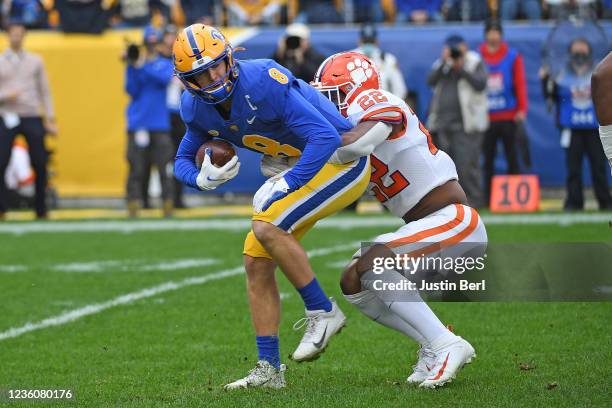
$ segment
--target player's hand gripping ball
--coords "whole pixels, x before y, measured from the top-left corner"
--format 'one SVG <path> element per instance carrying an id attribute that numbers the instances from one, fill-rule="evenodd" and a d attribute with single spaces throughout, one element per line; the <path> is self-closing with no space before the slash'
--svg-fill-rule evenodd
<path id="1" fill-rule="evenodd" d="M 196 179 L 197 186 L 203 190 L 211 190 L 235 177 L 239 171 L 240 165 L 238 158 L 232 145 L 224 141 L 218 140 L 214 140 L 204 143 L 198 150 L 195 158 L 196 166 L 201 170 Z"/>

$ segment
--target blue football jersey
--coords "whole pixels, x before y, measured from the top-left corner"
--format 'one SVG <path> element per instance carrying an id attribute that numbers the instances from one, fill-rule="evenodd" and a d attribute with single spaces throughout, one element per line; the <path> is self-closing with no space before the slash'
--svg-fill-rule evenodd
<path id="1" fill-rule="evenodd" d="M 178 150 L 175 163 L 175 176 L 189 186 L 196 187 L 196 178 L 199 172 L 194 163 L 195 153 L 205 141 L 214 138 L 221 138 L 241 147 L 276 157 L 300 157 L 294 168 L 284 176 L 291 189 L 296 189 L 307 183 L 321 168 L 341 143 L 340 133 L 350 130 L 352 126 L 338 111 L 336 107 L 318 91 L 303 81 L 295 78 L 288 70 L 271 59 L 238 61 L 239 73 L 231 99 L 230 117 L 226 121 L 213 105 L 204 103 L 197 97 L 187 92 L 182 94 L 180 112 L 187 130 Z"/>

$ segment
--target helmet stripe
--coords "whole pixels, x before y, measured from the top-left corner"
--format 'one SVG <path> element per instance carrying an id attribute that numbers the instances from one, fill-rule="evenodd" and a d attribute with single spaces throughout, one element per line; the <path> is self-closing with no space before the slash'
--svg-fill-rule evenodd
<path id="1" fill-rule="evenodd" d="M 188 39 L 190 45 L 195 56 L 198 60 L 202 59 L 201 52 L 199 49 L 194 35 L 192 26 L 188 26 L 184 31 Z"/>
<path id="2" fill-rule="evenodd" d="M 315 75 L 315 82 L 319 82 L 321 81 L 321 77 L 326 67 L 330 61 L 334 58 L 336 54 L 333 54 L 324 60 L 319 67 Z"/>

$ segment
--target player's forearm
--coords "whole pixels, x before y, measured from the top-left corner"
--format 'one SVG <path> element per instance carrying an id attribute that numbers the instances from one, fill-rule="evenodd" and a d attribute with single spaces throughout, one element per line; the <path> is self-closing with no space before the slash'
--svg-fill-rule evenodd
<path id="1" fill-rule="evenodd" d="M 184 184 L 193 188 L 198 188 L 196 181 L 199 172 L 196 167 L 191 158 L 185 157 L 181 157 L 177 156 L 175 160 L 174 167 L 174 172 L 176 179 Z"/>
<path id="2" fill-rule="evenodd" d="M 194 159 L 199 148 L 206 140 L 206 138 L 199 136 L 199 134 L 188 129 L 179 145 L 175 159 L 174 170 L 175 177 L 184 184 L 194 188 L 198 188 L 196 180 L 199 173 L 199 171 L 195 164 Z"/>
<path id="3" fill-rule="evenodd" d="M 342 147 L 336 150 L 333 154 L 331 160 L 334 163 L 338 162 L 343 163 L 347 163 L 372 153 L 376 147 L 385 141 L 392 131 L 392 127 L 390 124 L 378 121 L 368 121 L 359 124 L 352 130 L 343 134 L 343 142 L 345 141 L 344 137 L 347 133 L 351 135 L 345 139 L 351 143 L 344 143 Z"/>
<path id="4" fill-rule="evenodd" d="M 329 159 L 334 152 L 341 144 L 341 138 L 336 132 L 335 135 L 328 135 L 320 137 L 311 137 L 303 151 L 302 155 L 296 164 L 284 177 L 287 183 L 292 190 L 302 187 L 316 175 Z"/>
<path id="5" fill-rule="evenodd" d="M 366 121 L 359 123 L 354 127 L 350 130 L 341 134 L 342 142 L 341 148 L 343 147 L 354 143 L 365 135 L 379 122 L 373 121 Z"/>

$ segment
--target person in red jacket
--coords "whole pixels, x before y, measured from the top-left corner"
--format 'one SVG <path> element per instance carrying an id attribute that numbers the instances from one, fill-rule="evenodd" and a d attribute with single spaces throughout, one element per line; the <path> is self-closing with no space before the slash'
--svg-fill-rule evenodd
<path id="1" fill-rule="evenodd" d="M 515 174 L 519 173 L 516 136 L 517 125 L 521 124 L 525 119 L 527 111 L 527 91 L 524 65 L 522 56 L 516 49 L 509 47 L 507 43 L 503 41 L 501 24 L 497 21 L 488 21 L 485 26 L 485 42 L 481 45 L 479 50 L 488 69 L 487 91 L 488 95 L 490 126 L 485 135 L 483 144 L 484 160 L 484 170 L 486 202 L 488 203 L 490 198 L 490 185 L 494 170 L 494 163 L 498 141 L 501 137 L 508 167 L 507 174 Z"/>

